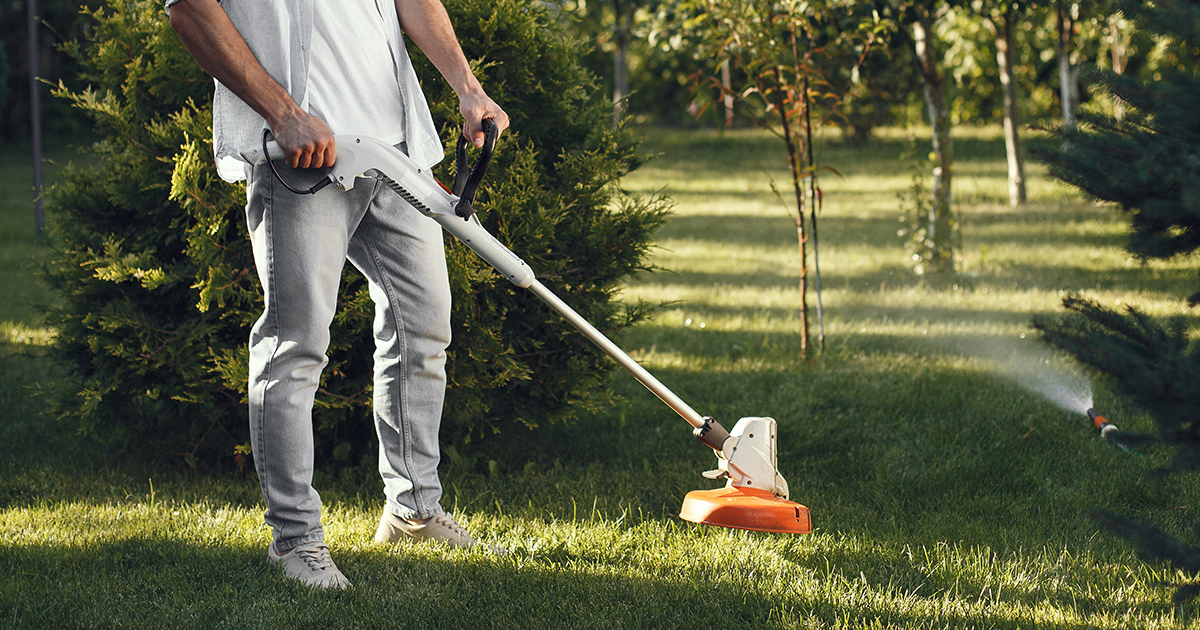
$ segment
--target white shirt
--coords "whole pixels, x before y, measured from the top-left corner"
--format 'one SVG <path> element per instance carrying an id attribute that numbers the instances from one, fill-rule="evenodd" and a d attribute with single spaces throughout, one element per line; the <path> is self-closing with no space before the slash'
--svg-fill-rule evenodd
<path id="1" fill-rule="evenodd" d="M 386 23 L 379 11 L 375 0 L 313 0 L 314 21 L 307 90 L 310 113 L 322 118 L 336 134 L 371 135 L 395 146 L 405 139 L 403 125 L 405 112 L 386 33 Z"/>
<path id="2" fill-rule="evenodd" d="M 313 40 L 314 0 L 222 0 L 221 5 L 258 61 L 273 79 L 280 83 L 300 106 L 308 112 L 308 83 Z M 374 3 L 384 25 L 384 31 L 393 63 L 394 81 L 401 96 L 404 115 L 402 126 L 410 157 L 424 168 L 440 162 L 444 155 L 443 147 L 405 46 L 393 0 L 367 0 Z M 214 95 L 214 149 L 218 174 L 227 181 L 234 182 L 245 178 L 245 163 L 239 155 L 261 145 L 263 129 L 267 127 L 265 120 L 217 80 Z M 178 0 L 165 0 L 168 11 Z"/>

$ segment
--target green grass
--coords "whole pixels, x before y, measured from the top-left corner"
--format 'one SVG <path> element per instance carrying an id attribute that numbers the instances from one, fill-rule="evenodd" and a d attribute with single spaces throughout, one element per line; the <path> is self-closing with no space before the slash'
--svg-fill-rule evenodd
<path id="1" fill-rule="evenodd" d="M 1085 516 L 1094 507 L 1154 521 L 1182 536 L 1197 522 L 1197 475 L 1153 478 L 1146 472 L 1166 461 L 1166 452 L 1135 459 L 1097 440 L 1084 419 L 1020 385 L 1064 380 L 1061 362 L 1040 350 L 1027 327 L 1031 314 L 1055 312 L 1062 291 L 1082 291 L 1107 303 L 1135 303 L 1157 315 L 1188 314 L 1178 299 L 1194 290 L 1195 270 L 1187 261 L 1138 265 L 1120 249 L 1125 229 L 1116 211 L 1083 201 L 1030 164 L 1031 203 L 1017 211 L 1006 207 L 1002 143 L 994 129 L 959 133 L 955 187 L 965 246 L 959 274 L 944 278 L 914 275 L 900 243 L 897 194 L 908 185 L 902 132 L 891 132 L 867 149 L 848 149 L 829 139 L 821 158 L 845 177 L 825 176 L 820 236 L 826 348 L 811 364 L 799 360 L 797 236 L 788 209 L 769 190 L 787 177 L 780 143 L 758 132 L 706 133 L 645 130 L 647 148 L 661 155 L 623 184 L 642 193 L 665 187 L 677 201 L 676 216 L 660 235 L 654 261 L 666 270 L 631 281 L 624 297 L 666 303 L 653 320 L 623 334 L 620 343 L 693 406 L 731 425 L 741 416 L 770 415 L 780 420 L 780 467 L 796 500 L 810 506 L 817 531 L 801 538 L 687 525 L 674 517 L 687 490 L 715 485 L 698 476 L 715 462 L 682 421 L 622 372 L 611 379 L 627 402 L 554 434 L 557 450 L 525 466 L 489 474 L 446 471 L 446 504 L 478 535 L 514 550 L 511 557 L 406 546 L 383 548 L 369 542 L 382 501 L 376 479 L 321 480 L 327 532 L 336 560 L 357 586 L 346 593 L 312 593 L 271 572 L 262 558 L 269 540 L 254 479 L 157 473 L 88 451 L 78 440 L 60 434 L 25 388 L 53 374 L 30 338 L 0 338 L 0 458 L 0 625 L 15 627 L 381 627 L 1177 628 L 1198 627 L 1196 602 L 1176 610 L 1161 583 L 1188 579 L 1157 564 L 1145 564 Z M 1149 429 L 1149 420 L 1098 386 L 1095 405 L 1122 428 Z M 32 312 L 5 299 L 0 320 L 36 329 Z M 7 217 L 0 237 L 41 252 Z M 14 288 L 29 285 L 28 272 L 14 269 L 4 260 Z"/>

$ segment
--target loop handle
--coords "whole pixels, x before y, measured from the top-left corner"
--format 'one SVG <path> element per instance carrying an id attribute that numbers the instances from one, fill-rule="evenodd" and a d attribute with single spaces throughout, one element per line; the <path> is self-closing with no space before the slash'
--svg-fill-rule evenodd
<path id="1" fill-rule="evenodd" d="M 455 208 L 456 215 L 468 220 L 475 212 L 472 204 L 484 173 L 490 161 L 498 134 L 498 128 L 491 119 L 482 119 L 482 126 L 485 133 L 485 140 L 480 154 L 473 167 L 468 167 L 468 160 L 467 149 L 469 142 L 464 136 L 460 135 L 456 146 L 455 155 L 456 174 L 452 192 L 460 198 Z"/>

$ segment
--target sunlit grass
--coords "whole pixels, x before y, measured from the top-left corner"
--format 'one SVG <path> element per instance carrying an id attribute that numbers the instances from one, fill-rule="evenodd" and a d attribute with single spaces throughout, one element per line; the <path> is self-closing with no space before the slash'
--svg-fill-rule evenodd
<path id="1" fill-rule="evenodd" d="M 56 584 L 73 598 L 30 606 L 32 594 L 7 593 L 9 603 L 24 604 L 8 619 L 20 625 L 64 621 L 81 616 L 145 628 L 155 623 L 224 625 L 235 620 L 317 618 L 334 625 L 353 626 L 392 616 L 411 623 L 426 613 L 435 624 L 475 613 L 477 627 L 503 627 L 524 609 L 523 628 L 613 622 L 613 609 L 621 613 L 617 627 L 698 627 L 715 622 L 783 627 L 858 627 L 875 623 L 890 627 L 966 626 L 1144 628 L 1178 627 L 1175 613 L 1145 602 L 1141 593 L 1154 582 L 1177 576 L 1115 564 L 1090 554 L 1048 547 L 1009 549 L 951 544 L 893 546 L 861 535 L 816 533 L 803 539 L 688 527 L 672 522 L 593 513 L 567 519 L 529 514 L 466 519 L 465 524 L 510 548 L 509 557 L 425 547 L 381 547 L 368 542 L 373 525 L 360 508 L 333 506 L 326 514 L 327 538 L 360 586 L 338 597 L 304 592 L 253 560 L 270 539 L 254 508 L 221 506 L 206 500 L 183 501 L 140 494 L 109 502 L 69 502 L 7 509 L 0 518 L 0 543 L 9 557 L 57 567 Z M 303 612 L 270 605 L 280 597 L 304 607 Z M 447 599 L 431 615 L 422 596 Z M 87 575 L 104 582 L 105 586 L 80 583 Z M 88 514 L 88 527 L 79 527 L 79 514 Z"/>

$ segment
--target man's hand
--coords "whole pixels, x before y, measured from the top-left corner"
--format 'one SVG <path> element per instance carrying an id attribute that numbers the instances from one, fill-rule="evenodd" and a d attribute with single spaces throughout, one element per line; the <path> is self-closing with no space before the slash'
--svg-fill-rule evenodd
<path id="1" fill-rule="evenodd" d="M 277 144 L 284 150 L 287 164 L 294 168 L 322 168 L 334 166 L 336 158 L 336 150 L 334 137 L 332 131 L 324 121 L 301 110 L 297 109 L 289 115 L 271 122 Z"/>
<path id="2" fill-rule="evenodd" d="M 464 116 L 463 135 L 477 147 L 483 147 L 486 135 L 482 128 L 482 121 L 490 118 L 497 127 L 498 132 L 502 132 L 509 127 L 510 121 L 508 116 L 500 106 L 480 90 L 476 93 L 472 93 L 460 98 L 460 113 Z"/>

